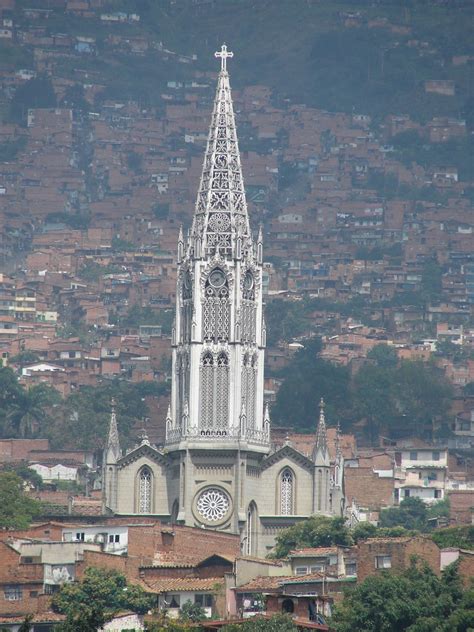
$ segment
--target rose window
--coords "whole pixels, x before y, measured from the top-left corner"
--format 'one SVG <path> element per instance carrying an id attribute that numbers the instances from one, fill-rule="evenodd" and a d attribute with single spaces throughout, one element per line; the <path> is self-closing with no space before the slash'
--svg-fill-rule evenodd
<path id="1" fill-rule="evenodd" d="M 228 230 L 230 226 L 230 221 L 228 215 L 224 213 L 215 213 L 209 217 L 209 227 L 211 231 L 218 232 L 222 232 Z"/>
<path id="2" fill-rule="evenodd" d="M 200 494 L 196 504 L 198 514 L 204 518 L 208 522 L 217 522 L 223 519 L 229 510 L 230 506 L 229 498 L 225 492 L 217 488 L 208 488 Z"/>

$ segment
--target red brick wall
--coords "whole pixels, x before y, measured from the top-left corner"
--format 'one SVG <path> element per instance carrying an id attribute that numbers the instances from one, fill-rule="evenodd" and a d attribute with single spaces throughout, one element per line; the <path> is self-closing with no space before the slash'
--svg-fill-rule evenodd
<path id="1" fill-rule="evenodd" d="M 5 531 L 0 531 L 0 540 L 5 541 L 9 539 L 22 538 L 36 538 L 54 541 L 62 541 L 62 529 L 68 525 L 60 525 L 52 523 L 44 523 L 29 528 L 25 530 Z"/>
<path id="2" fill-rule="evenodd" d="M 378 509 L 382 507 L 392 506 L 394 502 L 394 478 L 382 478 L 373 472 L 372 467 L 349 468 L 345 468 L 345 490 L 347 503 L 351 504 L 354 498 L 359 506 L 366 507 L 373 509 Z"/>
<path id="3" fill-rule="evenodd" d="M 453 524 L 472 524 L 472 518 L 474 514 L 474 491 L 470 490 L 453 490 L 448 493 L 448 497 L 450 502 L 450 519 Z"/>
<path id="4" fill-rule="evenodd" d="M 426 561 L 435 573 L 440 574 L 440 551 L 436 544 L 429 539 L 420 536 L 411 538 L 373 538 L 359 543 L 357 547 L 357 578 L 359 582 L 364 580 L 368 576 L 376 574 L 383 570 L 375 568 L 375 562 L 376 556 L 383 555 L 391 556 L 391 571 L 400 571 L 408 568 L 411 562 L 411 556 L 416 555 Z"/>
<path id="5" fill-rule="evenodd" d="M 139 580 L 139 571 L 140 561 L 138 558 L 134 558 L 93 551 L 84 551 L 84 557 L 83 561 L 76 563 L 76 577 L 79 581 L 84 575 L 85 569 L 89 567 L 94 567 L 106 570 L 114 570 L 125 575 L 129 581 Z"/>
<path id="6" fill-rule="evenodd" d="M 460 551 L 459 558 L 459 574 L 462 579 L 465 586 L 468 587 L 471 585 L 472 579 L 474 576 L 474 552 Z"/>

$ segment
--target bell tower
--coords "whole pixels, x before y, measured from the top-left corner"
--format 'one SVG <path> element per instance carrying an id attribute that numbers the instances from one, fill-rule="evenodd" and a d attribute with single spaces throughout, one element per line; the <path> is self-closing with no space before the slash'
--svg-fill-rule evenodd
<path id="1" fill-rule="evenodd" d="M 221 63 L 207 144 L 192 226 L 186 238 L 180 229 L 177 258 L 178 267 L 176 313 L 172 337 L 172 386 L 171 401 L 166 423 L 166 450 L 174 464 L 173 471 L 179 474 L 179 505 L 175 520 L 186 524 L 222 529 L 238 533 L 246 519 L 245 484 L 248 460 L 252 458 L 259 460 L 270 451 L 270 420 L 263 410 L 265 330 L 262 301 L 262 232 L 254 239 L 250 230 L 227 64 L 233 53 L 224 45 L 215 55 Z"/>
<path id="2" fill-rule="evenodd" d="M 264 422 L 263 381 L 265 335 L 262 306 L 262 233 L 254 240 L 250 230 L 232 101 L 226 62 L 234 55 L 224 46 L 215 55 L 222 60 L 206 150 L 191 232 L 186 239 L 180 230 L 178 245 L 178 275 L 175 325 L 173 331 L 173 372 L 171 405 L 167 423 L 167 451 L 204 445 L 209 449 L 219 446 L 234 447 L 250 444 L 260 451 L 268 452 L 269 424 Z"/>

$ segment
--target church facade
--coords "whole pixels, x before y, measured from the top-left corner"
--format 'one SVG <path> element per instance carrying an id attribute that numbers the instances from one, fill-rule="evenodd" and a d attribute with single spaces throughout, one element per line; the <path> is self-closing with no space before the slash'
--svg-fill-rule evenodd
<path id="1" fill-rule="evenodd" d="M 140 444 L 122 456 L 114 410 L 111 417 L 108 440 L 104 453 L 102 480 L 104 510 L 117 515 L 150 515 L 164 521 L 240 534 L 243 554 L 264 556 L 270 551 L 280 530 L 314 514 L 340 516 L 343 511 L 343 460 L 339 449 L 331 463 L 322 402 L 312 455 L 308 456 L 298 451 L 288 442 L 277 450 L 272 449 L 269 408 L 264 402 L 264 354 L 266 338 L 262 290 L 263 241 L 261 229 L 255 239 L 250 230 L 231 94 L 226 62 L 232 55 L 225 46 L 216 55 L 221 62 L 210 129 L 192 227 L 186 239 L 181 230 L 178 238 L 176 314 L 172 335 L 172 393 L 166 421 L 166 440 L 164 449 L 158 449 L 144 436 Z"/>

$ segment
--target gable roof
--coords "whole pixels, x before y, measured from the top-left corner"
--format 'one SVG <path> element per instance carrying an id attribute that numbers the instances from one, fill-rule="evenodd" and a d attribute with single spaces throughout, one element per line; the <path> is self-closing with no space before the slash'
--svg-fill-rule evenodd
<path id="1" fill-rule="evenodd" d="M 163 466 L 167 466 L 169 463 L 168 457 L 158 450 L 158 449 L 146 442 L 140 443 L 140 445 L 128 452 L 117 461 L 118 467 L 124 467 L 136 461 L 141 457 L 145 457 Z"/>
<path id="2" fill-rule="evenodd" d="M 311 471 L 314 467 L 314 463 L 306 456 L 290 445 L 285 445 L 274 452 L 264 459 L 262 463 L 262 469 L 265 469 L 286 458 L 288 458 L 296 464 L 301 466 Z"/>

